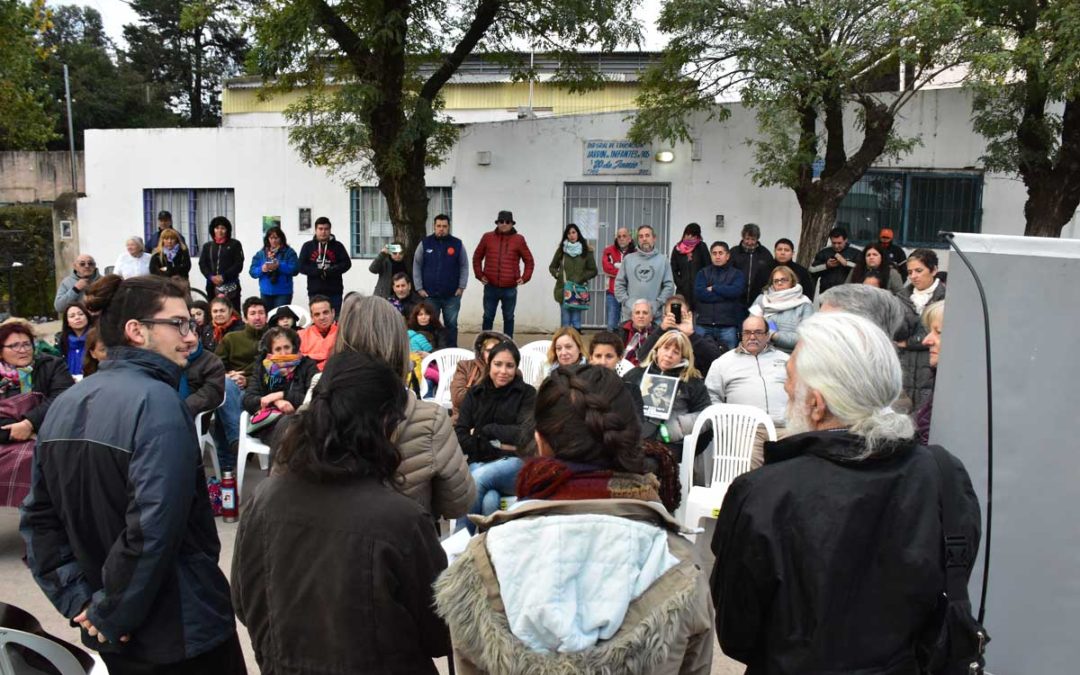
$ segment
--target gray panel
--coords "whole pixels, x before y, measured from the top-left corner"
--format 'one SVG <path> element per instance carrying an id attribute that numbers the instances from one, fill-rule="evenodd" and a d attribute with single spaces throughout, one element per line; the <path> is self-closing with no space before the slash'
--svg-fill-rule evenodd
<path id="1" fill-rule="evenodd" d="M 1080 625 L 1080 582 L 1076 574 L 1080 557 L 1080 524 L 1074 515 L 1080 479 L 1080 439 L 1075 388 L 1080 378 L 1080 364 L 1073 353 L 1080 330 L 1080 305 L 1073 290 L 1080 273 L 1080 246 L 1074 241 L 967 235 L 956 239 L 979 273 L 988 295 L 993 356 L 994 430 L 993 531 L 986 624 L 992 639 L 988 652 L 988 670 L 996 675 L 1019 675 L 1077 672 L 1075 635 Z M 986 411 L 984 343 L 981 307 L 973 278 L 956 255 L 952 255 L 931 438 L 961 458 L 969 472 L 986 516 Z M 978 608 L 983 561 L 981 553 L 969 588 L 974 609 Z"/>

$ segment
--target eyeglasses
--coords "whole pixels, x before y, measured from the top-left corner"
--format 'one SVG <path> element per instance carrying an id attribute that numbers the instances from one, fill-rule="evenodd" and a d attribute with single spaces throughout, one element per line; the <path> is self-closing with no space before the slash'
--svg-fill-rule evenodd
<path id="1" fill-rule="evenodd" d="M 170 325 L 177 329 L 181 337 L 186 337 L 191 333 L 197 331 L 198 325 L 194 319 L 187 319 L 187 320 L 176 318 L 171 319 L 140 319 L 140 323 L 152 325 Z"/>
<path id="2" fill-rule="evenodd" d="M 766 335 L 768 331 L 764 330 L 744 330 L 743 333 L 744 336 L 762 336 Z"/>
<path id="3" fill-rule="evenodd" d="M 779 277 L 772 280 L 772 285 L 786 284 L 791 283 L 789 279 L 783 277 Z"/>
<path id="4" fill-rule="evenodd" d="M 496 224 L 513 224 L 513 221 L 502 220 L 498 220 L 497 222 L 496 220 Z"/>
<path id="5" fill-rule="evenodd" d="M 25 342 L 21 342 L 4 345 L 3 344 L 3 348 L 18 352 L 21 351 L 31 351 L 33 348 L 33 344 L 27 341 Z"/>

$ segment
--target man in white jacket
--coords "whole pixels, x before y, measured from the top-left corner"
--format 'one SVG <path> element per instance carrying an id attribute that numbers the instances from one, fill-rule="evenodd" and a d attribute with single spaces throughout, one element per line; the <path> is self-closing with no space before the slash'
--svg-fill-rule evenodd
<path id="1" fill-rule="evenodd" d="M 713 403 L 727 403 L 754 406 L 766 412 L 773 420 L 779 437 L 784 426 L 788 397 L 784 388 L 787 378 L 786 365 L 790 355 L 770 345 L 768 326 L 762 317 L 753 315 L 744 320 L 742 327 L 742 340 L 737 348 L 725 353 L 714 361 L 708 372 L 705 382 Z M 757 468 L 763 464 L 763 447 L 765 436 L 763 427 L 759 427 L 750 468 Z"/>

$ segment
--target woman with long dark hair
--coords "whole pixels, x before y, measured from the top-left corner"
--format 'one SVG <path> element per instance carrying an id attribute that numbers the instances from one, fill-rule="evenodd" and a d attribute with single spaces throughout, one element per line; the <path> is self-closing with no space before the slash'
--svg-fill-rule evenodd
<path id="1" fill-rule="evenodd" d="M 76 302 L 65 309 L 62 322 L 62 329 L 57 337 L 57 347 L 65 360 L 69 373 L 73 376 L 83 375 L 83 356 L 86 346 L 87 333 L 92 326 L 91 317 L 85 306 L 80 302 Z"/>
<path id="2" fill-rule="evenodd" d="M 241 306 L 241 296 L 240 277 L 244 264 L 244 253 L 241 243 L 232 237 L 232 224 L 225 216 L 217 216 L 210 221 L 209 230 L 211 240 L 204 244 L 199 259 L 200 270 L 206 279 L 206 292 L 208 298 L 223 296 L 227 297 L 234 308 L 239 311 Z"/>
<path id="3" fill-rule="evenodd" d="M 450 628 L 458 672 L 481 673 L 514 673 L 616 673 L 705 675 L 712 670 L 713 628 L 707 576 L 677 524 L 659 501 L 657 478 L 647 473 L 640 443 L 641 432 L 631 395 L 615 373 L 601 366 L 572 366 L 554 371 L 541 387 L 537 397 L 534 440 L 540 456 L 529 460 L 517 475 L 515 508 L 486 518 L 482 531 L 436 583 L 434 601 Z"/>
<path id="4" fill-rule="evenodd" d="M 261 671 L 285 672 L 304 664 L 303 671 L 350 673 L 377 672 L 437 673 L 432 659 L 448 653 L 448 630 L 432 609 L 432 583 L 447 564 L 430 514 L 396 488 L 401 455 L 391 439 L 404 418 L 407 399 L 399 374 L 373 355 L 345 350 L 330 357 L 306 409 L 299 411 L 285 435 L 274 460 L 279 470 L 260 486 L 246 510 L 236 537 L 231 579 L 236 615 L 248 628 Z M 312 609 L 325 630 L 312 630 L 313 614 L 296 608 Z M 365 617 L 361 630 L 337 630 L 355 623 L 359 615 Z"/>
<path id="5" fill-rule="evenodd" d="M 903 389 L 912 402 L 912 410 L 920 409 L 932 393 L 935 373 L 931 367 L 929 349 L 923 342 L 929 330 L 921 320 L 923 310 L 931 304 L 945 299 L 946 285 L 937 277 L 938 259 L 936 253 L 929 249 L 915 249 L 906 260 L 910 284 L 897 294 L 907 307 L 905 333 L 897 343 L 900 350 L 900 358 L 903 371 Z"/>
<path id="6" fill-rule="evenodd" d="M 262 248 L 253 256 L 249 271 L 250 276 L 258 280 L 261 296 L 268 312 L 279 306 L 291 304 L 293 296 L 293 279 L 299 272 L 298 254 L 288 245 L 286 235 L 280 227 L 275 226 L 267 230 L 264 236 Z"/>
<path id="7" fill-rule="evenodd" d="M 580 330 L 582 313 L 586 311 L 579 306 L 573 306 L 572 298 L 567 298 L 568 283 L 576 284 L 579 289 L 587 289 L 588 284 L 598 273 L 594 252 L 576 224 L 570 223 L 565 227 L 560 245 L 556 251 L 549 266 L 549 273 L 555 278 L 554 297 L 561 310 L 560 326 L 572 326 Z"/>
<path id="8" fill-rule="evenodd" d="M 709 267 L 711 263 L 709 247 L 702 239 L 702 232 L 699 223 L 689 223 L 685 228 L 681 239 L 672 250 L 670 257 L 673 277 L 676 288 L 675 292 L 683 296 L 689 304 L 688 308 L 696 311 L 694 288 L 697 275 L 700 270 Z"/>
<path id="9" fill-rule="evenodd" d="M 890 264 L 888 255 L 883 246 L 875 241 L 865 246 L 856 263 L 847 278 L 847 283 L 863 283 L 868 274 L 873 274 L 881 278 L 887 278 L 887 283 L 881 287 L 893 293 L 898 293 L 904 288 L 904 283 L 899 272 Z"/>

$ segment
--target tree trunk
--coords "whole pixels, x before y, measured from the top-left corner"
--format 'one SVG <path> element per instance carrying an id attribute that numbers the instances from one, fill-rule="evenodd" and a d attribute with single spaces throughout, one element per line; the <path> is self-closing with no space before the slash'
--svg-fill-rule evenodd
<path id="1" fill-rule="evenodd" d="M 407 261 L 411 261 L 415 249 L 427 232 L 427 215 L 428 200 L 426 186 L 424 161 L 421 155 L 418 162 L 414 156 L 407 171 L 380 176 L 379 188 L 387 203 L 395 240 L 403 245 Z"/>
<path id="2" fill-rule="evenodd" d="M 1070 191 L 1066 187 L 1058 185 L 1060 181 L 1045 179 L 1028 185 L 1028 196 L 1024 206 L 1025 224 L 1025 236 L 1060 237 L 1063 228 L 1072 218 L 1080 202 L 1080 187 Z"/>
<path id="3" fill-rule="evenodd" d="M 194 58 L 194 63 L 192 71 L 192 89 L 190 95 L 190 103 L 191 121 L 194 126 L 202 126 L 204 113 L 203 109 L 202 92 L 203 73 L 202 62 L 202 28 L 197 26 L 194 30 L 193 54 Z"/>
<path id="4" fill-rule="evenodd" d="M 1037 99 L 1025 106 L 1024 119 L 1016 136 L 1021 155 L 1020 174 L 1027 188 L 1028 196 L 1024 207 L 1026 236 L 1059 237 L 1064 226 L 1070 221 L 1080 204 L 1080 97 L 1066 101 L 1062 118 L 1061 139 L 1054 158 L 1050 157 L 1050 146 L 1042 135 L 1026 131 L 1039 125 L 1046 97 Z"/>
<path id="5" fill-rule="evenodd" d="M 809 267 L 818 250 L 828 243 L 828 232 L 834 227 L 838 208 L 847 192 L 847 188 L 841 190 L 836 186 L 831 186 L 820 180 L 802 194 L 799 200 L 801 209 L 801 226 L 797 262 L 805 267 Z"/>

